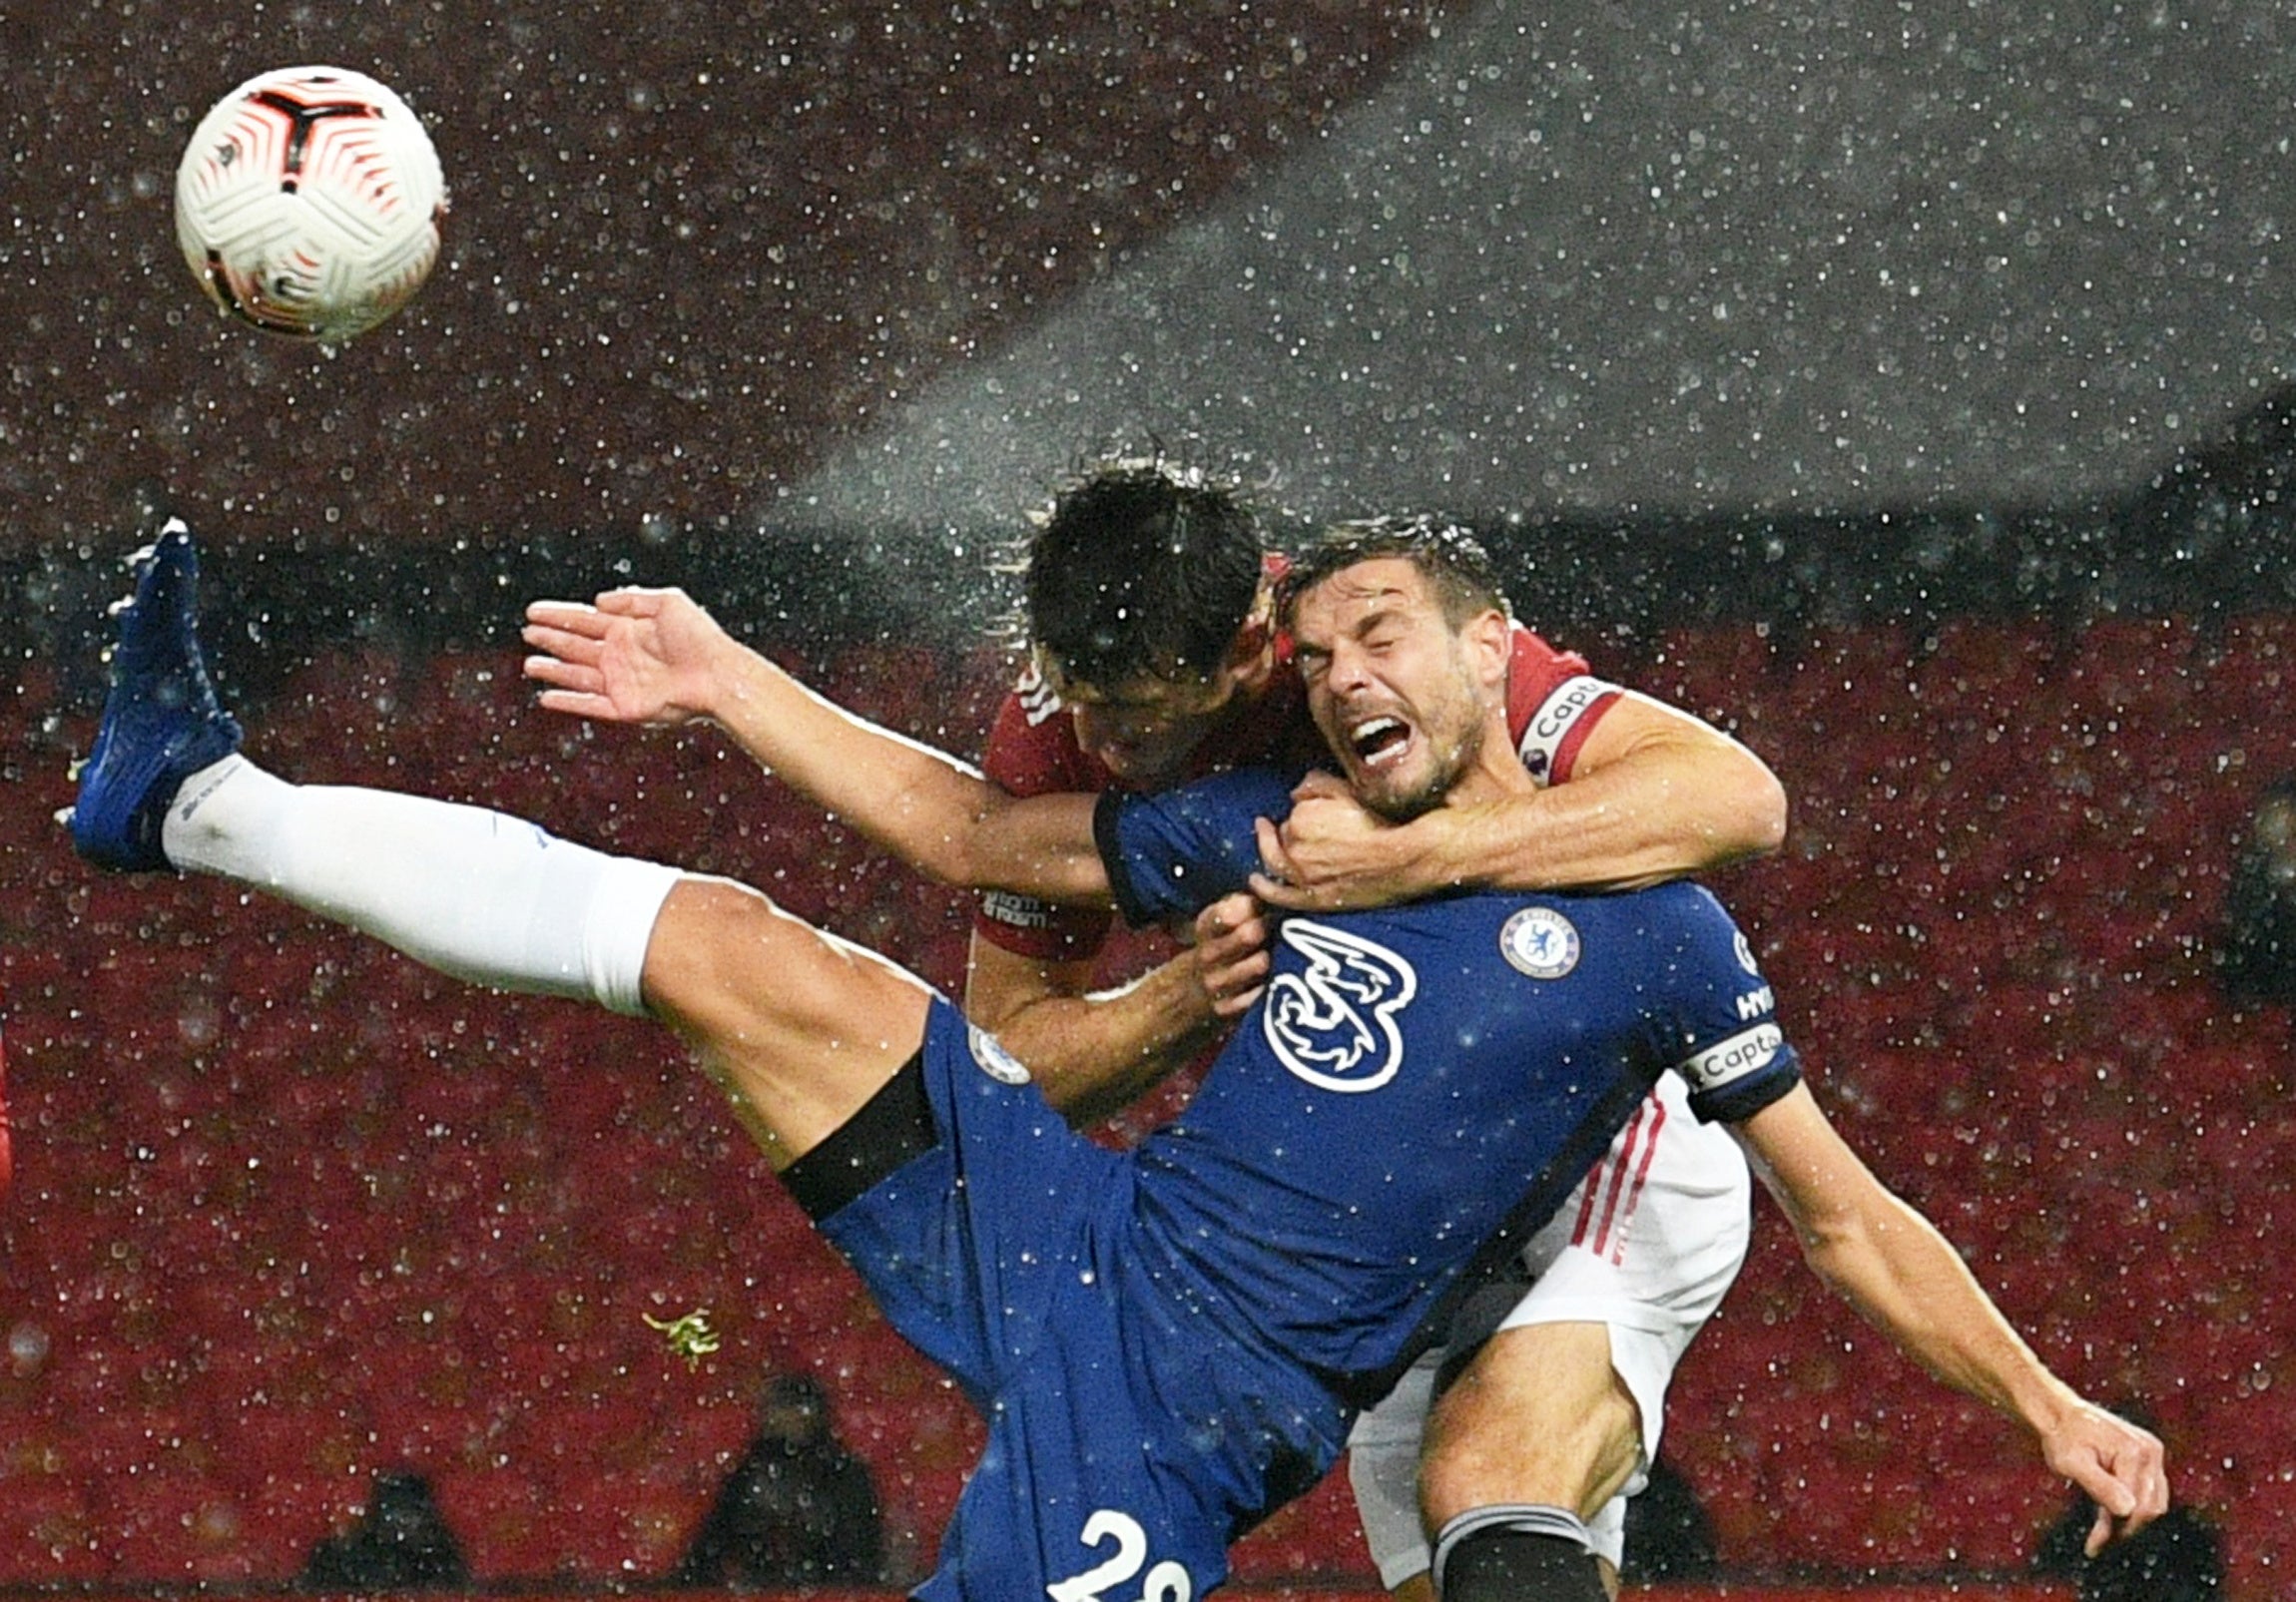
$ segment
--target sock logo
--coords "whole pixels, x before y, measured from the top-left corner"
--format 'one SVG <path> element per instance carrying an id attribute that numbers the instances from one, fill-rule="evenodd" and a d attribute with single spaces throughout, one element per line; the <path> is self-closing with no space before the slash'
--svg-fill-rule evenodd
<path id="1" fill-rule="evenodd" d="M 188 823 L 203 805 L 215 793 L 244 763 L 244 759 L 236 755 L 210 769 L 207 781 L 196 793 L 180 796 L 173 809 L 174 816 Z"/>

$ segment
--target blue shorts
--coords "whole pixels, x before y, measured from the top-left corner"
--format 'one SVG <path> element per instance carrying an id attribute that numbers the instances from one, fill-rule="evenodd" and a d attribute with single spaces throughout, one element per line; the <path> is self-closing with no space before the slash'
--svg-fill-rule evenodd
<path id="1" fill-rule="evenodd" d="M 1279 1505 L 1311 1487 L 1339 1456 L 1349 1420 L 1342 1406 L 1312 1375 L 1231 1328 L 1222 1302 L 1193 1279 L 1135 1205 L 1135 1163 L 1072 1132 L 1005 1052 L 943 1001 L 928 1016 L 920 1066 L 936 1141 L 820 1221 L 821 1232 L 855 1265 L 892 1326 L 958 1381 L 988 1420 L 987 1446 L 957 1503 L 934 1573 L 913 1594 L 937 1602 L 1183 1602 L 1211 1591 L 1227 1576 L 1227 1546 Z"/>

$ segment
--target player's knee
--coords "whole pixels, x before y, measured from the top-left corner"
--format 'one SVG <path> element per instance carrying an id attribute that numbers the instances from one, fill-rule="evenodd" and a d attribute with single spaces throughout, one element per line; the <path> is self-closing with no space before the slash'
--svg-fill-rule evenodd
<path id="1" fill-rule="evenodd" d="M 1438 1534 L 1435 1546 L 1435 1589 L 1441 1602 L 1608 1602 L 1600 1570 L 1590 1551 L 1586 1525 L 1561 1507 L 1519 1506 L 1477 1508 L 1450 1521 Z"/>
<path id="2" fill-rule="evenodd" d="M 1432 1529 L 1469 1508 L 1510 1503 L 1553 1505 L 1589 1518 L 1630 1480 L 1641 1460 L 1642 1432 L 1639 1406 L 1611 1363 L 1606 1330 L 1600 1326 L 1548 1325 L 1506 1331 L 1489 1340 L 1431 1413 L 1421 1478 L 1422 1512 Z"/>
<path id="3" fill-rule="evenodd" d="M 782 918 L 771 899 L 761 892 L 731 880 L 690 874 L 681 877 L 665 899 L 648 940 L 644 960 L 644 995 L 652 1010 L 675 1021 L 704 1019 L 760 988 L 750 984 L 746 970 L 770 952 Z"/>
<path id="4" fill-rule="evenodd" d="M 1464 1511 L 1499 1502 L 1562 1506 L 1582 1518 L 1590 1517 L 1629 1483 L 1640 1463 L 1640 1436 L 1633 1412 L 1598 1424 L 1587 1418 L 1562 1422 L 1544 1435 L 1517 1427 L 1528 1421 L 1512 1418 L 1506 1430 L 1448 1436 L 1432 1442 L 1421 1463 L 1420 1492 L 1422 1517 L 1428 1528 L 1439 1528 Z"/>

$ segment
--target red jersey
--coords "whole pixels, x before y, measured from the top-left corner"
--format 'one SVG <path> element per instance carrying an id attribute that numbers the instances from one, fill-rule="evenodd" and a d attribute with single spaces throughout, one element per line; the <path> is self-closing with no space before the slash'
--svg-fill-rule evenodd
<path id="1" fill-rule="evenodd" d="M 1513 629 L 1508 691 L 1509 732 L 1526 769 L 1541 785 L 1566 782 L 1584 739 L 1621 693 L 1618 687 L 1591 676 L 1584 658 L 1554 649 L 1518 623 Z M 1080 749 L 1067 709 L 1031 666 L 999 707 L 981 764 L 987 777 L 1011 795 L 1092 794 L 1122 787 L 1098 760 Z M 1304 689 L 1287 652 L 1280 650 L 1275 674 L 1261 696 L 1218 727 L 1197 753 L 1184 780 L 1257 762 L 1313 760 L 1324 750 L 1306 711 Z M 1112 918 L 1102 910 L 1061 905 L 1007 891 L 984 893 L 975 916 L 975 934 L 1004 949 L 1037 960 L 1085 960 L 1096 955 L 1109 936 Z"/>

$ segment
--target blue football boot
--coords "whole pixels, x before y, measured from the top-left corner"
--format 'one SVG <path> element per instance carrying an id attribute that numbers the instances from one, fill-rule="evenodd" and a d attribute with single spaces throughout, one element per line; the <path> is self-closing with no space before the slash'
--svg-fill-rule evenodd
<path id="1" fill-rule="evenodd" d="M 109 690 L 92 752 L 81 770 L 69 826 L 78 853 L 100 866 L 120 870 L 154 870 L 169 867 L 161 845 L 163 819 L 184 779 L 239 750 L 242 728 L 222 707 L 206 669 L 197 633 L 198 553 L 189 530 L 180 519 L 170 519 L 153 545 L 133 556 L 134 588 L 129 598 L 111 608 L 120 632 L 110 660 Z"/>

